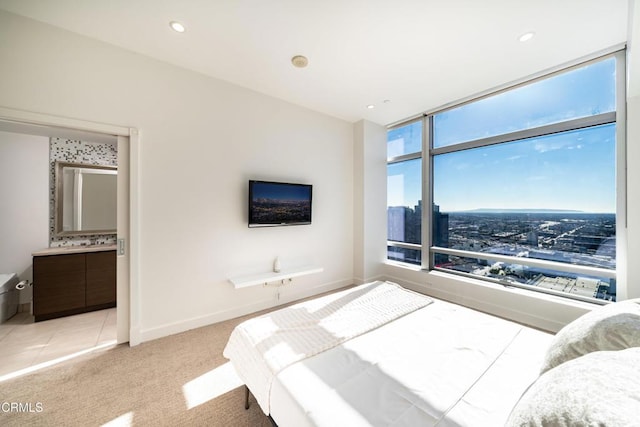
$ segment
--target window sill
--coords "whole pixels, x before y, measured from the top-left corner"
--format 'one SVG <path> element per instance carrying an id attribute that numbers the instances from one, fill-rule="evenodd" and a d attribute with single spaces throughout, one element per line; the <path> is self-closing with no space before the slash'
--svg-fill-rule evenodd
<path id="1" fill-rule="evenodd" d="M 556 332 L 569 322 L 599 306 L 597 303 L 585 302 L 519 288 L 500 285 L 478 279 L 464 277 L 441 271 L 426 271 L 417 266 L 387 260 L 384 264 L 384 269 L 386 278 L 421 293 L 501 317 L 503 317 L 541 329 Z"/>

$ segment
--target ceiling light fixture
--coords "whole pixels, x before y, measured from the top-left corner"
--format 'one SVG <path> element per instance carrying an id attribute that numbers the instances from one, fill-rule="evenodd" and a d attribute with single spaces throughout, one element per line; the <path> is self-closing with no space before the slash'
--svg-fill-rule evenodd
<path id="1" fill-rule="evenodd" d="M 175 21 L 171 21 L 170 23 L 170 27 L 175 31 L 181 33 L 185 32 L 186 29 L 184 25 L 179 22 Z"/>
<path id="2" fill-rule="evenodd" d="M 535 32 L 534 32 L 530 31 L 532 32 L 527 32 L 521 35 L 518 39 L 521 42 L 525 42 L 530 40 L 535 36 Z"/>
<path id="3" fill-rule="evenodd" d="M 369 106 L 368 104 L 366 108 L 371 109 L 375 108 L 375 105 L 371 104 Z"/>
<path id="4" fill-rule="evenodd" d="M 305 56 L 301 55 L 296 55 L 291 58 L 292 63 L 295 67 L 299 68 L 303 68 L 307 66 L 308 64 L 308 60 Z"/>

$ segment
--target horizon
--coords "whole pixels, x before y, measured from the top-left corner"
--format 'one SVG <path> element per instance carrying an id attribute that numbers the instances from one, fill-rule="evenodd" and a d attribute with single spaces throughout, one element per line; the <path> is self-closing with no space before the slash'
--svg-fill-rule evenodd
<path id="1" fill-rule="evenodd" d="M 533 203 L 539 209 L 559 209 L 592 212 L 615 212 L 616 200 L 615 155 L 616 125 L 610 124 L 511 143 L 444 154 L 434 158 L 433 173 L 434 177 L 433 202 L 448 212 L 473 210 L 480 206 L 498 206 L 502 209 L 530 209 L 525 206 Z M 421 160 L 417 159 L 388 166 L 393 173 L 388 174 L 388 206 L 414 206 L 422 199 Z"/>
<path id="2" fill-rule="evenodd" d="M 471 208 L 473 209 L 459 210 L 447 210 L 439 209 L 439 213 L 552 213 L 583 214 L 592 214 L 615 215 L 615 212 L 599 211 L 589 211 L 566 209 L 533 208 Z M 415 211 L 417 204 L 413 206 L 398 205 L 392 206 L 388 206 L 388 209 L 399 208 L 407 208 Z"/>
<path id="3" fill-rule="evenodd" d="M 526 205 L 535 205 L 537 210 L 558 209 L 568 211 L 607 213 L 616 212 L 616 123 L 611 123 L 569 131 L 436 155 L 433 159 L 432 177 L 425 177 L 424 184 L 433 181 L 432 201 L 444 212 L 463 212 L 473 210 L 480 206 L 499 206 L 499 210 L 530 209 Z M 442 112 L 434 114 L 433 146 L 437 148 L 475 139 L 480 139 L 574 118 L 615 111 L 615 61 L 611 58 L 562 74 Z M 415 206 L 422 198 L 422 169 L 421 158 L 388 165 L 388 206 Z M 409 125 L 391 130 L 388 136 L 389 157 L 399 156 L 421 149 L 422 133 L 418 125 Z M 550 112 L 546 106 L 554 105 Z"/>

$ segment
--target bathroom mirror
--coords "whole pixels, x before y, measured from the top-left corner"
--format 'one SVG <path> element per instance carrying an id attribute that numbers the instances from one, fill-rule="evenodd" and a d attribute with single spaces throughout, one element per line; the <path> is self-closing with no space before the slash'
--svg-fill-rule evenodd
<path id="1" fill-rule="evenodd" d="M 55 234 L 59 236 L 68 235 L 85 235 L 108 234 L 116 234 L 117 196 L 117 167 L 60 162 L 56 162 L 55 169 L 55 193 L 54 197 L 55 211 Z"/>

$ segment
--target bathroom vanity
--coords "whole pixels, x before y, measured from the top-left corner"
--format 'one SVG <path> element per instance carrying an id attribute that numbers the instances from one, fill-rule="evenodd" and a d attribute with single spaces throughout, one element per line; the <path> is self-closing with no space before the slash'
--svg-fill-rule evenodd
<path id="1" fill-rule="evenodd" d="M 32 253 L 33 259 L 33 311 L 36 322 L 44 320 L 108 308 L 116 306 L 116 245 L 97 245 L 95 246 L 81 246 L 50 248 Z"/>

